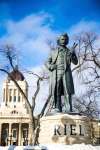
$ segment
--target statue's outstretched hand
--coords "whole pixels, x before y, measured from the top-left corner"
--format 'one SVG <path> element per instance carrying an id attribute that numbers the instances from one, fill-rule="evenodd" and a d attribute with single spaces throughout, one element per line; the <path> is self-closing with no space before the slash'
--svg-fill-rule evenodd
<path id="1" fill-rule="evenodd" d="M 75 54 L 75 48 L 76 48 L 78 44 L 74 42 L 74 43 L 71 49 L 71 53 L 74 54 Z"/>
<path id="2" fill-rule="evenodd" d="M 78 43 L 75 43 L 74 41 L 73 48 L 75 49 L 77 47 Z"/>

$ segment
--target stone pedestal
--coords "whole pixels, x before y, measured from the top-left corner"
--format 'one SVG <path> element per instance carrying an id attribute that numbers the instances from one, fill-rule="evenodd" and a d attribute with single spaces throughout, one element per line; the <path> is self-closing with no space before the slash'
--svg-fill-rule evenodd
<path id="1" fill-rule="evenodd" d="M 42 144 L 56 144 L 54 143 L 61 144 L 77 144 L 81 143 L 90 144 L 91 142 L 91 125 L 90 121 L 88 117 L 79 115 L 77 114 L 65 114 L 60 113 L 50 116 L 46 116 L 41 119 L 40 124 L 40 128 L 39 143 Z"/>

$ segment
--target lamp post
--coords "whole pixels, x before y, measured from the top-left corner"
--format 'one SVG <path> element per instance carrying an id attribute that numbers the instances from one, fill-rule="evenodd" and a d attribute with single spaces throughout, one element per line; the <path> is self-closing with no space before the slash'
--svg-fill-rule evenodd
<path id="1" fill-rule="evenodd" d="M 98 123 L 99 133 L 98 144 L 100 144 L 100 119 Z"/>

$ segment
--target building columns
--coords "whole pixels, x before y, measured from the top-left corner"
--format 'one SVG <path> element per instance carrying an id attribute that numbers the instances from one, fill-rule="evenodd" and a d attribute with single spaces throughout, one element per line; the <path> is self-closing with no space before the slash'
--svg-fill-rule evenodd
<path id="1" fill-rule="evenodd" d="M 9 132 L 8 141 L 8 145 L 11 145 L 12 143 L 12 125 L 13 124 L 9 123 Z"/>
<path id="2" fill-rule="evenodd" d="M 20 147 L 21 143 L 21 123 L 19 123 L 19 129 L 18 140 L 18 144 Z"/>

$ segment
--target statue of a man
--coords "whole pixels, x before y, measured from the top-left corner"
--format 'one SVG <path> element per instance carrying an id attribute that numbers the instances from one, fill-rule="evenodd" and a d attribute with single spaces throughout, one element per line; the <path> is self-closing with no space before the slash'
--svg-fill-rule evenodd
<path id="1" fill-rule="evenodd" d="M 77 65 L 78 61 L 77 57 L 74 50 L 75 48 L 74 46 L 72 51 L 65 46 L 69 43 L 69 38 L 67 34 L 62 34 L 57 41 L 58 47 L 53 51 L 51 51 L 51 53 L 46 63 L 46 66 L 50 72 L 50 91 L 54 102 L 54 106 L 57 112 L 62 112 L 62 105 L 61 96 L 63 95 L 65 99 L 67 96 L 67 99 L 69 103 L 70 108 L 70 112 L 72 112 L 72 94 L 74 94 L 74 87 L 72 75 L 71 68 L 71 62 L 76 65 Z"/>

